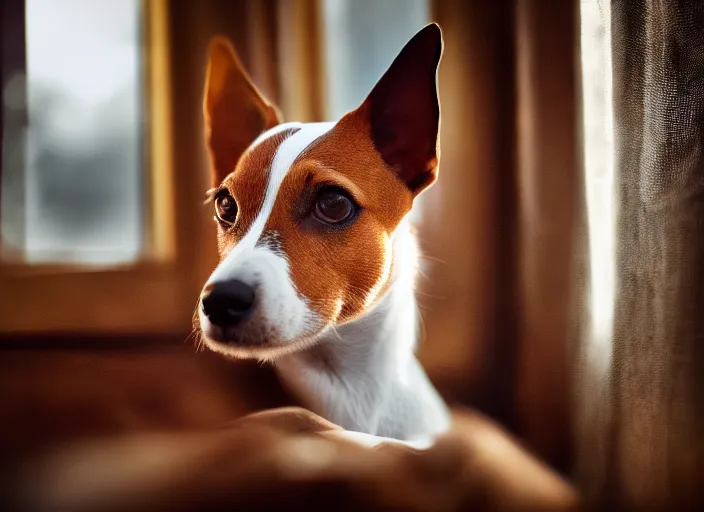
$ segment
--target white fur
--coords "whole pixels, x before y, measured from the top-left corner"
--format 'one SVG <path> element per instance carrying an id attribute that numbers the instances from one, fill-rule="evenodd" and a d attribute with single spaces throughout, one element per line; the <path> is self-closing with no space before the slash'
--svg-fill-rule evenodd
<path id="1" fill-rule="evenodd" d="M 428 446 L 436 436 L 448 430 L 450 426 L 448 410 L 413 353 L 417 337 L 418 315 L 414 292 L 416 244 L 405 220 L 395 232 L 393 238 L 393 253 L 392 284 L 386 294 L 362 317 L 324 332 L 312 348 L 283 356 L 274 362 L 283 381 L 311 410 L 350 431 L 406 441 L 412 446 Z M 361 441 L 364 437 L 350 436 Z M 368 439 L 361 444 L 369 445 Z"/>
<path id="2" fill-rule="evenodd" d="M 314 141 L 333 127 L 333 123 L 300 124 L 287 123 L 265 133 L 255 141 L 255 145 L 285 129 L 297 127 L 298 131 L 283 142 L 274 157 L 263 205 L 249 231 L 213 272 L 207 283 L 236 278 L 256 287 L 257 305 L 254 314 L 238 327 L 238 337 L 277 340 L 274 347 L 237 349 L 214 341 L 219 332 L 200 311 L 200 319 L 205 341 L 211 349 L 231 356 L 270 358 L 278 355 L 275 365 L 284 383 L 313 411 L 348 430 L 340 435 L 365 446 L 374 446 L 382 442 L 401 442 L 415 448 L 424 448 L 431 445 L 436 436 L 449 429 L 450 422 L 448 410 L 414 355 L 419 320 L 414 292 L 417 257 L 416 242 L 405 219 L 388 240 L 389 265 L 367 299 L 370 309 L 364 316 L 342 325 L 326 327 L 315 339 L 309 336 L 324 327 L 291 281 L 286 255 L 261 242 L 264 229 L 273 209 L 280 186 L 294 161 Z M 383 297 L 376 297 L 387 279 L 391 279 L 391 285 Z"/>

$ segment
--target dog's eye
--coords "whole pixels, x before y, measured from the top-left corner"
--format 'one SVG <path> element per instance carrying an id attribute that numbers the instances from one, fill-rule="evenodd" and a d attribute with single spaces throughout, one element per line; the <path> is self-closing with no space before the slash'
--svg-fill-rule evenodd
<path id="1" fill-rule="evenodd" d="M 322 221 L 329 224 L 338 224 L 347 220 L 353 215 L 355 208 L 354 204 L 348 196 L 339 190 L 328 190 L 319 195 L 315 204 L 314 213 L 317 218 Z"/>
<path id="2" fill-rule="evenodd" d="M 225 192 L 216 197 L 215 202 L 216 216 L 219 221 L 227 225 L 231 225 L 235 222 L 238 210 L 237 205 L 233 197 L 229 193 Z"/>

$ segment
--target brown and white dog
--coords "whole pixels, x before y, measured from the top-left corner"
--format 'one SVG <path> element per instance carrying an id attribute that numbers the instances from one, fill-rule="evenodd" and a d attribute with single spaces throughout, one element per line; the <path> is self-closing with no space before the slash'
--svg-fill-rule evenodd
<path id="1" fill-rule="evenodd" d="M 439 27 L 431 23 L 410 40 L 362 104 L 335 123 L 282 123 L 278 111 L 256 90 L 227 39 L 217 38 L 210 45 L 204 105 L 213 187 L 210 193 L 217 221 L 220 262 L 202 289 L 197 319 L 206 347 L 234 358 L 255 358 L 272 362 L 285 386 L 309 409 L 349 431 L 349 436 L 367 444 L 370 439 L 396 439 L 419 447 L 450 428 L 449 411 L 414 355 L 418 334 L 418 315 L 414 289 L 418 252 L 407 218 L 416 197 L 436 180 L 438 169 L 438 135 L 440 111 L 436 83 L 443 42 Z"/>

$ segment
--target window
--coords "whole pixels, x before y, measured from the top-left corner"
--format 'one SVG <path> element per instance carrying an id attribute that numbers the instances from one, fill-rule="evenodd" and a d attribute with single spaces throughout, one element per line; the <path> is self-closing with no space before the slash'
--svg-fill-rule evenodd
<path id="1" fill-rule="evenodd" d="M 177 212 L 172 205 L 192 180 L 175 178 L 171 142 L 173 134 L 167 10 L 165 0 L 127 0 L 119 2 L 96 2 L 89 0 L 30 0 L 3 3 L 2 132 L 2 169 L 0 183 L 0 333 L 59 333 L 182 332 L 188 329 L 197 291 L 194 280 L 188 278 L 186 268 L 194 268 L 194 255 L 183 249 L 203 218 L 198 200 L 188 200 Z M 193 219 L 185 235 L 176 232 L 176 219 Z"/>
<path id="2" fill-rule="evenodd" d="M 25 117 L 27 126 L 7 123 L 7 135 L 3 141 L 2 234 L 4 259 L 15 257 L 30 263 L 128 263 L 138 259 L 143 249 L 143 224 L 144 162 L 142 145 L 144 124 L 142 73 L 141 6 L 139 0 L 128 0 L 106 4 L 87 0 L 25 0 L 26 56 L 25 74 L 16 71 L 5 78 L 5 110 L 26 110 L 26 117 L 6 113 L 7 120 Z"/>
<path id="3" fill-rule="evenodd" d="M 386 0 L 382 2 L 371 0 L 326 0 L 323 4 L 323 19 L 325 76 L 327 102 L 326 117 L 330 120 L 337 120 L 344 114 L 358 106 L 390 65 L 400 50 L 415 34 L 421 28 L 430 22 L 428 0 Z"/>

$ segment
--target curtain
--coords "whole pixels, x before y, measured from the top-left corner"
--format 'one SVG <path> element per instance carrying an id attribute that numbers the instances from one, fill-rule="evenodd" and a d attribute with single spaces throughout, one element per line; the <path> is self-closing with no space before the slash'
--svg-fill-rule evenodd
<path id="1" fill-rule="evenodd" d="M 602 303 L 592 300 L 577 368 L 577 479 L 588 503 L 597 508 L 682 510 L 704 507 L 704 409 L 704 140 L 704 3 L 694 0 L 616 0 L 596 5 L 602 26 L 610 25 L 611 73 L 605 80 L 613 80 L 613 146 L 605 148 L 613 166 L 611 186 L 601 187 L 586 207 L 592 207 L 612 199 L 614 219 L 599 226 L 590 225 L 591 247 L 613 236 L 613 250 L 610 255 L 615 280 L 611 292 L 604 294 Z M 590 298 L 609 273 L 601 275 L 592 250 Z M 597 324 L 611 315 L 611 325 L 601 330 Z M 596 169 L 586 165 L 586 182 Z M 589 29 L 589 18 L 583 18 L 583 31 Z M 583 14 L 591 8 L 582 0 Z M 587 151 L 600 151 L 600 147 L 587 147 Z M 591 80 L 585 70 L 584 84 Z"/>
<path id="2" fill-rule="evenodd" d="M 440 179 L 427 194 L 421 239 L 430 254 L 444 263 L 431 266 L 420 290 L 443 297 L 433 302 L 420 295 L 429 308 L 425 321 L 428 352 L 421 352 L 425 366 L 446 397 L 484 412 L 518 435 L 527 446 L 554 467 L 569 473 L 571 461 L 570 377 L 567 366 L 569 342 L 579 334 L 579 294 L 571 294 L 573 283 L 582 278 L 582 249 L 574 243 L 585 239 L 581 234 L 584 208 L 578 134 L 579 113 L 578 78 L 578 1 L 557 2 L 500 0 L 493 2 L 468 2 L 464 0 L 438 0 L 433 3 L 433 19 L 442 25 L 446 46 L 438 78 L 442 109 Z"/>

